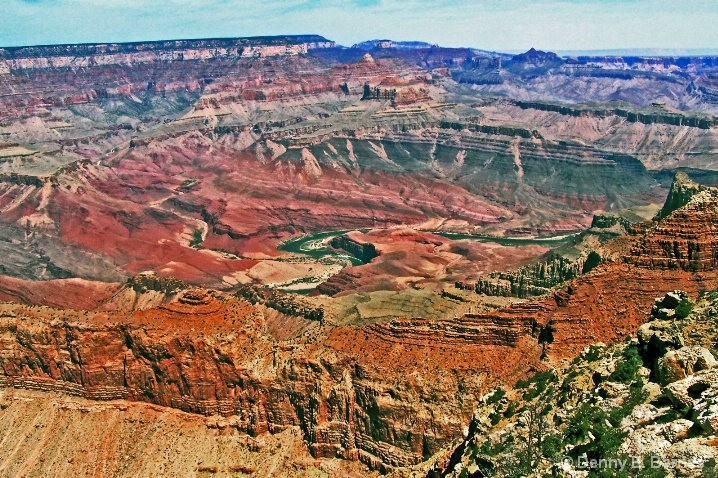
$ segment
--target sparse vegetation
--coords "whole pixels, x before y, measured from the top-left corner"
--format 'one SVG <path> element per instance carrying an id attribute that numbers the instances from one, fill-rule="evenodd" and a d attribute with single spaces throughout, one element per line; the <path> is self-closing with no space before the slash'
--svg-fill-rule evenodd
<path id="1" fill-rule="evenodd" d="M 499 386 L 489 398 L 487 401 L 487 404 L 495 404 L 501 401 L 501 400 L 506 394 L 506 392 L 500 387 Z"/>
<path id="2" fill-rule="evenodd" d="M 691 313 L 695 305 L 693 302 L 688 299 L 682 299 L 678 305 L 675 310 L 676 317 L 680 319 L 687 318 Z"/>
<path id="3" fill-rule="evenodd" d="M 635 345 L 629 345 L 624 351 L 620 360 L 617 362 L 615 371 L 610 376 L 608 380 L 625 384 L 628 384 L 635 380 L 638 369 L 644 364 Z"/>
<path id="4" fill-rule="evenodd" d="M 646 400 L 647 395 L 643 388 L 644 382 L 640 379 L 631 384 L 629 395 L 623 402 L 621 406 L 613 409 L 609 412 L 608 420 L 614 427 L 618 427 L 623 419 L 632 413 L 635 407 Z"/>
<path id="5" fill-rule="evenodd" d="M 510 418 L 515 415 L 517 406 L 515 402 L 510 402 L 507 408 L 504 412 L 504 417 L 509 418 Z"/>
<path id="6" fill-rule="evenodd" d="M 588 255 L 583 265 L 582 274 L 585 274 L 589 272 L 599 265 L 600 265 L 602 259 L 600 255 L 596 251 L 591 251 Z"/>
<path id="7" fill-rule="evenodd" d="M 191 238 L 189 245 L 194 248 L 198 247 L 203 241 L 203 238 L 202 231 L 198 229 L 193 232 L 192 240 Z"/>
<path id="8" fill-rule="evenodd" d="M 601 356 L 602 348 L 599 346 L 594 345 L 590 345 L 587 353 L 583 357 L 583 359 L 589 362 L 593 362 L 598 360 Z M 580 360 L 580 358 L 577 358 L 576 361 Z"/>
<path id="9" fill-rule="evenodd" d="M 576 445 L 571 452 L 572 456 L 577 457 L 585 453 L 591 459 L 604 459 L 615 455 L 625 437 L 625 433 L 609 424 L 607 412 L 590 403 L 582 403 L 568 423 L 565 432 L 566 441 L 571 444 Z"/>

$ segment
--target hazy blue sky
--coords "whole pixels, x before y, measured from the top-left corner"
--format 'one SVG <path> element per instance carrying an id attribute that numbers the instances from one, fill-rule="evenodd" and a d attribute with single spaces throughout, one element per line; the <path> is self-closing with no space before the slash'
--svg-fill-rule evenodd
<path id="1" fill-rule="evenodd" d="M 448 46 L 466 46 L 495 50 L 523 50 L 533 47 L 555 50 L 573 50 L 627 48 L 718 48 L 718 0 L 436 0 L 432 1 L 406 0 L 147 0 L 0 0 L 0 46 L 59 43 L 129 41 L 158 39 L 318 33 L 347 46 L 365 39 L 385 37 L 397 40 L 421 40 Z"/>

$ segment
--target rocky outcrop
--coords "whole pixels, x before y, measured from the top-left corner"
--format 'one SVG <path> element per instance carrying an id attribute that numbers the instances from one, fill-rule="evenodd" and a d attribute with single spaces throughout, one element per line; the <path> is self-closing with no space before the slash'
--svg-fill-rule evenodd
<path id="1" fill-rule="evenodd" d="M 541 260 L 520 268 L 506 271 L 497 271 L 482 275 L 476 282 L 457 282 L 455 287 L 466 290 L 473 290 L 477 293 L 492 296 L 527 298 L 535 297 L 547 294 L 557 287 L 589 272 L 607 260 L 612 260 L 614 246 L 605 246 L 612 240 L 621 236 L 629 243 L 636 240 L 636 236 L 626 235 L 633 232 L 633 222 L 617 213 L 601 213 L 593 216 L 591 228 L 573 237 L 563 246 L 555 249 L 541 258 Z"/>
<path id="2" fill-rule="evenodd" d="M 447 122 L 441 122 L 440 127 L 445 129 L 464 130 L 494 135 L 513 136 L 517 136 L 523 138 L 536 138 L 541 139 L 541 135 L 538 131 L 512 127 L 508 126 L 498 126 L 467 123 Z"/>
<path id="3" fill-rule="evenodd" d="M 119 400 L 100 402 L 62 394 L 6 388 L 0 390 L 0 428 L 3 432 L 0 454 L 3 460 L 3 473 L 11 476 L 23 473 L 40 476 L 102 478 L 129 476 L 153 476 L 158 473 L 168 476 L 206 475 L 223 476 L 310 476 L 318 474 L 332 478 L 360 478 L 376 475 L 357 462 L 317 459 L 312 457 L 297 426 L 280 433 L 251 437 L 238 430 L 234 421 L 220 416 L 204 417 L 157 405 Z M 31 427 L 18 426 L 19 423 L 34 423 Z"/>
<path id="4" fill-rule="evenodd" d="M 516 63 L 527 63 L 536 66 L 540 66 L 546 64 L 550 64 L 561 63 L 563 60 L 554 53 L 534 49 L 536 48 L 532 48 L 524 53 L 513 56 L 510 60 Z"/>
<path id="5" fill-rule="evenodd" d="M 718 262 L 718 233 L 712 225 L 718 211 L 717 205 L 718 193 L 715 189 L 706 189 L 686 181 L 679 175 L 674 183 L 667 202 L 661 214 L 667 216 L 654 227 L 632 252 L 628 260 L 635 264 L 663 269 L 680 269 L 694 271 L 713 270 Z M 680 209 L 674 210 L 677 205 Z"/>
<path id="6" fill-rule="evenodd" d="M 692 347 L 683 347 L 677 350 L 670 351 L 659 359 L 656 374 L 659 381 L 663 386 L 684 379 L 701 371 L 718 367 L 718 362 L 709 350 L 703 347 L 697 346 Z"/>
<path id="7" fill-rule="evenodd" d="M 696 183 L 689 178 L 687 174 L 680 172 L 675 174 L 668 196 L 661 210 L 655 219 L 662 219 L 667 217 L 675 211 L 683 207 L 691 201 L 691 199 L 699 193 L 707 189 L 706 187 Z"/>
<path id="8" fill-rule="evenodd" d="M 544 295 L 554 287 L 581 275 L 585 258 L 575 261 L 556 255 L 552 256 L 538 263 L 530 265 L 516 271 L 511 271 L 489 274 L 481 278 L 474 284 L 457 283 L 457 287 L 473 289 L 476 293 L 495 296 L 527 298 Z"/>
<path id="9" fill-rule="evenodd" d="M 315 306 L 295 295 L 276 290 L 272 290 L 250 285 L 242 285 L 238 289 L 235 295 L 247 301 L 253 305 L 264 305 L 285 314 L 295 316 L 302 317 L 308 320 L 318 321 L 322 321 L 324 317 L 324 310 L 320 307 Z"/>
<path id="10" fill-rule="evenodd" d="M 711 343 L 718 337 L 712 314 L 716 300 L 715 295 L 699 304 L 699 312 L 670 320 L 674 332 L 691 345 L 664 350 L 657 361 L 645 356 L 645 336 L 612 348 L 600 343 L 589 346 L 567 367 L 541 372 L 511 388 L 498 387 L 481 399 L 468 430 L 468 435 L 458 447 L 438 454 L 423 464 L 395 471 L 391 478 L 417 476 L 435 477 L 498 476 L 514 476 L 532 473 L 542 476 L 583 476 L 591 472 L 627 472 L 634 477 L 644 473 L 659 473 L 663 476 L 710 476 L 715 473 L 716 461 L 715 435 L 718 428 L 718 362 L 711 352 L 696 342 Z M 680 291 L 674 291 L 657 300 L 651 316 L 664 316 L 666 310 L 675 311 L 686 295 Z M 664 320 L 655 317 L 647 325 Z"/>
<path id="11" fill-rule="evenodd" d="M 329 243 L 331 247 L 337 249 L 345 251 L 360 260 L 364 263 L 368 263 L 379 255 L 374 245 L 370 243 L 366 243 L 355 240 L 346 235 L 340 235 L 331 239 Z"/>
<path id="12" fill-rule="evenodd" d="M 649 112 L 633 111 L 621 108 L 609 109 L 598 109 L 586 107 L 579 107 L 562 105 L 532 101 L 516 101 L 515 105 L 523 109 L 533 109 L 543 111 L 556 112 L 564 115 L 577 117 L 586 116 L 596 116 L 602 118 L 613 116 L 623 118 L 630 123 L 640 123 L 648 125 L 653 124 L 661 124 L 677 126 L 685 126 L 708 130 L 713 127 L 718 125 L 718 118 L 701 116 L 696 116 L 685 113 L 665 112 Z"/>
<path id="13" fill-rule="evenodd" d="M 363 94 L 361 100 L 365 101 L 368 100 L 386 100 L 393 101 L 397 94 L 397 89 L 383 89 L 377 86 L 372 88 L 369 84 L 364 84 Z"/>
<path id="14" fill-rule="evenodd" d="M 95 310 L 114 297 L 123 286 L 119 283 L 97 282 L 74 278 L 37 281 L 24 280 L 6 276 L 0 276 L 0 301 L 14 302 L 23 304 L 82 310 Z"/>
<path id="15" fill-rule="evenodd" d="M 522 337 L 530 336 L 534 333 L 538 334 L 537 324 L 526 313 L 526 309 L 521 309 L 521 313 L 513 316 L 510 309 L 504 314 L 467 314 L 461 318 L 442 320 L 406 319 L 395 319 L 390 322 L 373 325 L 368 328 L 367 332 L 376 335 L 385 341 L 405 345 L 420 345 L 432 346 L 445 345 L 459 348 L 463 345 L 515 347 Z"/>
<path id="16" fill-rule="evenodd" d="M 167 295 L 172 295 L 190 287 L 188 284 L 175 278 L 162 276 L 152 272 L 141 273 L 130 278 L 126 281 L 125 286 L 132 289 L 137 293 L 141 293 L 149 291 L 153 291 L 160 292 Z"/>
<path id="17" fill-rule="evenodd" d="M 617 214 L 603 213 L 594 215 L 591 225 L 592 229 L 597 229 L 608 230 L 617 229 L 619 233 L 624 233 L 630 230 L 632 225 L 631 221 Z"/>

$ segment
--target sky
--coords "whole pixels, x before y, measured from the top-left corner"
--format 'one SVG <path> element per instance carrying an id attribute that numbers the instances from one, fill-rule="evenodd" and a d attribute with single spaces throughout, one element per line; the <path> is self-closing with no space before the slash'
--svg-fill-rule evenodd
<path id="1" fill-rule="evenodd" d="M 450 47 L 469 47 L 498 51 L 523 51 L 533 47 L 551 51 L 644 48 L 677 49 L 718 49 L 718 0 L 432 0 L 108 0 L 0 0 L 0 46 L 105 42 L 316 33 L 348 46 L 363 40 L 382 38 L 397 40 L 418 40 Z"/>

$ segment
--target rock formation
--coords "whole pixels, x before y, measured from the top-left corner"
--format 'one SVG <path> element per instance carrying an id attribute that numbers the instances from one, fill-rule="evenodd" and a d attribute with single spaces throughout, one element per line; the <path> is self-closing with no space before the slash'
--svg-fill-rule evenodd
<path id="1" fill-rule="evenodd" d="M 715 294 L 705 298 L 694 312 L 680 310 L 688 295 L 681 291 L 675 291 L 657 299 L 650 319 L 630 342 L 611 347 L 601 343 L 589 346 L 567 367 L 537 374 L 511 389 L 497 388 L 482 398 L 469 427 L 468 435 L 456 449 L 438 454 L 425 463 L 412 469 L 398 470 L 390 476 L 394 478 L 410 476 L 510 476 L 531 472 L 543 475 L 574 476 L 580 473 L 618 473 L 622 471 L 634 476 L 659 473 L 663 476 L 711 476 L 716 470 L 715 438 L 718 409 L 715 405 L 718 361 L 706 346 L 715 342 L 717 331 L 714 322 Z"/>
<path id="2" fill-rule="evenodd" d="M 66 393 L 96 400 L 124 399 L 144 401 L 199 414 L 231 416 L 239 430 L 255 435 L 299 426 L 313 456 L 358 459 L 372 467 L 385 470 L 415 464 L 461 435 L 475 396 L 502 382 L 508 385 L 531 372 L 576 355 L 587 345 L 595 341 L 617 342 L 632 334 L 648 317 L 647 312 L 656 294 L 682 287 L 694 298 L 699 290 L 718 287 L 716 271 L 707 266 L 699 272 L 676 270 L 669 274 L 650 266 L 653 262 L 635 264 L 616 262 L 601 265 L 544 300 L 519 304 L 493 312 L 468 313 L 451 320 L 400 319 L 359 326 L 333 326 L 291 341 L 275 342 L 266 332 L 267 322 L 260 310 L 243 301 L 198 289 L 187 289 L 173 302 L 136 312 L 76 312 L 12 305 L 3 306 L 0 361 L 2 386 Z M 693 208 L 704 197 L 702 192 L 673 214 L 689 210 L 697 222 L 710 223 L 712 208 Z M 636 239 L 640 245 L 651 244 L 652 230 Z M 669 362 L 685 368 L 689 358 L 679 356 Z M 700 353 L 691 370 L 699 366 Z"/>
<path id="3" fill-rule="evenodd" d="M 701 271 L 714 269 L 718 260 L 718 235 L 709 218 L 716 213 L 716 190 L 703 188 L 686 180 L 687 178 L 677 175 L 666 204 L 660 214 L 666 218 L 656 225 L 646 239 L 637 246 L 629 260 L 636 264 L 649 265 L 656 268 Z"/>
<path id="4" fill-rule="evenodd" d="M 363 243 L 356 241 L 345 235 L 341 235 L 332 239 L 330 242 L 331 247 L 345 251 L 365 263 L 369 262 L 373 259 L 378 256 L 378 254 L 374 245 L 370 243 Z"/>
<path id="5" fill-rule="evenodd" d="M 61 45 L 33 47 L 13 47 L 0 49 L 0 57 L 11 71 L 22 71 L 26 70 L 138 64 L 156 62 L 206 60 L 221 58 L 271 57 L 275 56 L 305 54 L 311 49 L 335 47 L 334 42 L 315 35 L 298 35 L 294 36 L 260 37 L 225 39 L 185 40 L 107 44 Z"/>

